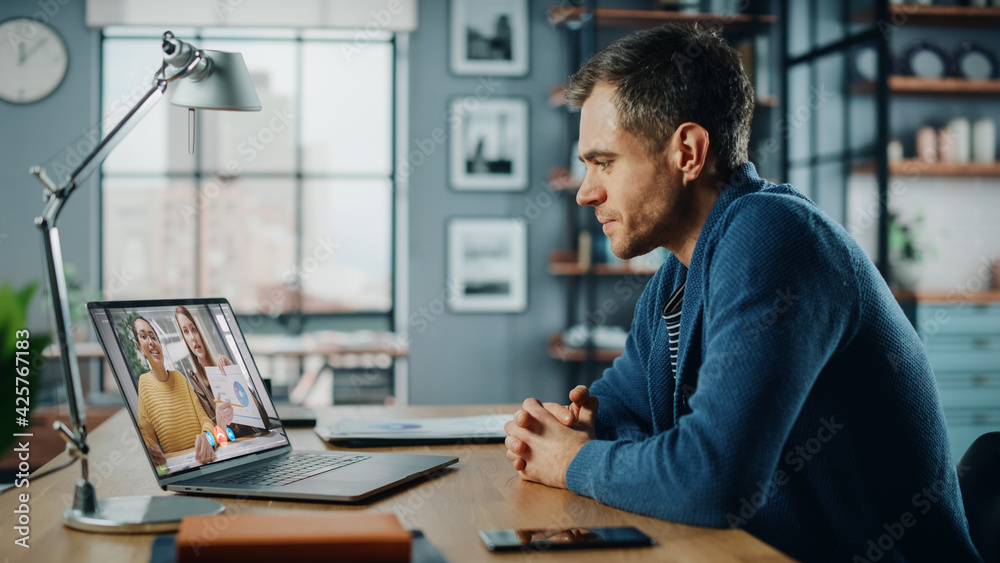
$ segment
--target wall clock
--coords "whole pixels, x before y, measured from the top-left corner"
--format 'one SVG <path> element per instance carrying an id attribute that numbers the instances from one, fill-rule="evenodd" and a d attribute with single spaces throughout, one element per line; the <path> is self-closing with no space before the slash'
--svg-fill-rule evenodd
<path id="1" fill-rule="evenodd" d="M 38 101 L 49 95 L 60 85 L 66 74 L 68 66 L 68 55 L 65 43 L 55 30 L 48 26 L 27 18 L 14 18 L 0 23 L 0 78 L 0 99 L 11 103 L 26 104 Z"/>

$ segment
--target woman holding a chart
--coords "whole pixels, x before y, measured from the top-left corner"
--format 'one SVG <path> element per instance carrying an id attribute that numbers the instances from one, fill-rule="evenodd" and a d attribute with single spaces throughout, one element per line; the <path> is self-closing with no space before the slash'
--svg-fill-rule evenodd
<path id="1" fill-rule="evenodd" d="M 232 430 L 235 437 L 250 436 L 269 430 L 269 420 L 261 415 L 264 411 L 251 386 L 246 385 L 262 427 L 244 424 L 233 423 L 234 409 L 231 401 L 223 401 L 218 393 L 212 393 L 212 384 L 205 368 L 216 368 L 224 374 L 228 365 L 237 373 L 242 373 L 238 366 L 235 366 L 224 354 L 215 354 L 209 347 L 204 334 L 194 316 L 184 305 L 175 308 L 175 319 L 196 370 L 190 373 L 191 384 L 203 407 L 212 419 L 213 423 L 220 428 Z"/>

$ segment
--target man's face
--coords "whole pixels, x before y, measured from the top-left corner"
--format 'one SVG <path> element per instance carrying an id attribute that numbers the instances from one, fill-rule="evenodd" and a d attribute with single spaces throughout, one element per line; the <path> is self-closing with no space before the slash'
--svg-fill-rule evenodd
<path id="1" fill-rule="evenodd" d="M 655 154 L 650 154 L 639 138 L 618 126 L 617 113 L 612 98 L 616 90 L 612 85 L 601 83 L 596 86 L 581 108 L 579 156 L 587 165 L 587 173 L 576 199 L 578 204 L 594 206 L 596 215 L 603 225 L 604 232 L 610 239 L 612 252 L 623 260 L 642 255 L 660 246 L 666 246 L 679 236 L 680 221 L 690 204 L 683 188 L 680 170 L 668 168 L 668 147 Z"/>

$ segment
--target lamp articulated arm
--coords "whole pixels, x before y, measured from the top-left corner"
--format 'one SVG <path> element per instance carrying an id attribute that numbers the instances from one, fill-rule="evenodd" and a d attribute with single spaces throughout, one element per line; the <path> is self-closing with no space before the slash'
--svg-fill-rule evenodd
<path id="1" fill-rule="evenodd" d="M 200 80 L 212 73 L 212 62 L 202 52 L 177 39 L 169 31 L 163 34 L 164 62 L 154 77 L 152 86 L 71 173 L 58 187 L 47 175 L 41 166 L 33 166 L 30 171 L 46 188 L 46 203 L 40 216 L 35 219 L 35 224 L 43 233 L 49 284 L 60 350 L 60 361 L 65 380 L 72 432 L 79 443 L 85 444 L 86 416 L 77 358 L 70 332 L 70 315 L 60 241 L 56 222 L 65 203 L 81 182 L 96 170 L 124 138 L 161 99 L 169 83 L 180 78 Z M 171 75 L 166 75 L 168 68 L 175 70 Z"/>
<path id="2" fill-rule="evenodd" d="M 79 367 L 71 332 L 70 310 L 60 238 L 56 223 L 63 206 L 82 180 L 97 170 L 110 153 L 161 99 L 169 83 L 179 78 L 202 79 L 212 72 L 212 63 L 202 52 L 177 39 L 168 30 L 163 37 L 164 62 L 154 77 L 152 86 L 60 185 L 56 185 L 40 165 L 29 170 L 45 187 L 45 206 L 34 224 L 42 231 L 51 301 L 60 351 L 60 361 L 67 393 L 71 428 L 57 427 L 61 435 L 68 443 L 71 455 L 82 460 L 82 480 L 78 483 L 73 508 L 87 514 L 93 513 L 96 508 L 96 497 L 88 474 L 86 434 L 87 421 Z M 166 75 L 167 69 L 175 69 L 171 75 Z"/>
<path id="3" fill-rule="evenodd" d="M 93 484 L 89 480 L 86 434 L 87 421 L 77 359 L 70 329 L 70 311 L 59 232 L 56 223 L 63 206 L 82 180 L 97 170 L 109 154 L 162 97 L 171 81 L 185 79 L 173 92 L 175 105 L 194 108 L 258 112 L 261 108 L 248 70 L 240 54 L 198 50 L 180 40 L 167 30 L 162 39 L 163 63 L 148 90 L 117 124 L 58 186 L 39 165 L 30 170 L 45 187 L 45 206 L 34 222 L 43 234 L 50 291 L 70 414 L 71 428 L 57 422 L 55 428 L 67 442 L 70 456 L 81 461 L 82 478 L 76 482 L 73 505 L 63 512 L 65 526 L 83 530 L 107 532 L 142 532 L 175 530 L 183 515 L 220 513 L 224 508 L 219 502 L 183 497 L 117 497 L 98 500 Z M 193 96 L 178 100 L 178 93 L 193 85 Z"/>

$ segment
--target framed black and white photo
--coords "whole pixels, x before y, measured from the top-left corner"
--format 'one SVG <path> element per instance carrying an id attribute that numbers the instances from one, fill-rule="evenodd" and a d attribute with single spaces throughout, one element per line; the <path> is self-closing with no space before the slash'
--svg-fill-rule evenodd
<path id="1" fill-rule="evenodd" d="M 448 286 L 452 296 L 448 306 L 454 312 L 523 312 L 527 306 L 527 245 L 526 224 L 522 219 L 502 218 L 456 218 L 449 221 L 447 229 L 448 258 L 447 267 Z"/>
<path id="2" fill-rule="evenodd" d="M 520 191 L 528 188 L 528 101 L 523 98 L 507 98 L 481 99 L 477 97 L 452 98 L 449 114 L 451 123 L 450 142 L 450 186 L 459 190 L 504 191 Z"/>
<path id="3" fill-rule="evenodd" d="M 528 46 L 529 27 L 528 10 L 528 0 L 451 0 L 450 29 L 450 47 L 451 69 L 454 74 L 467 75 L 525 76 L 529 71 Z"/>

